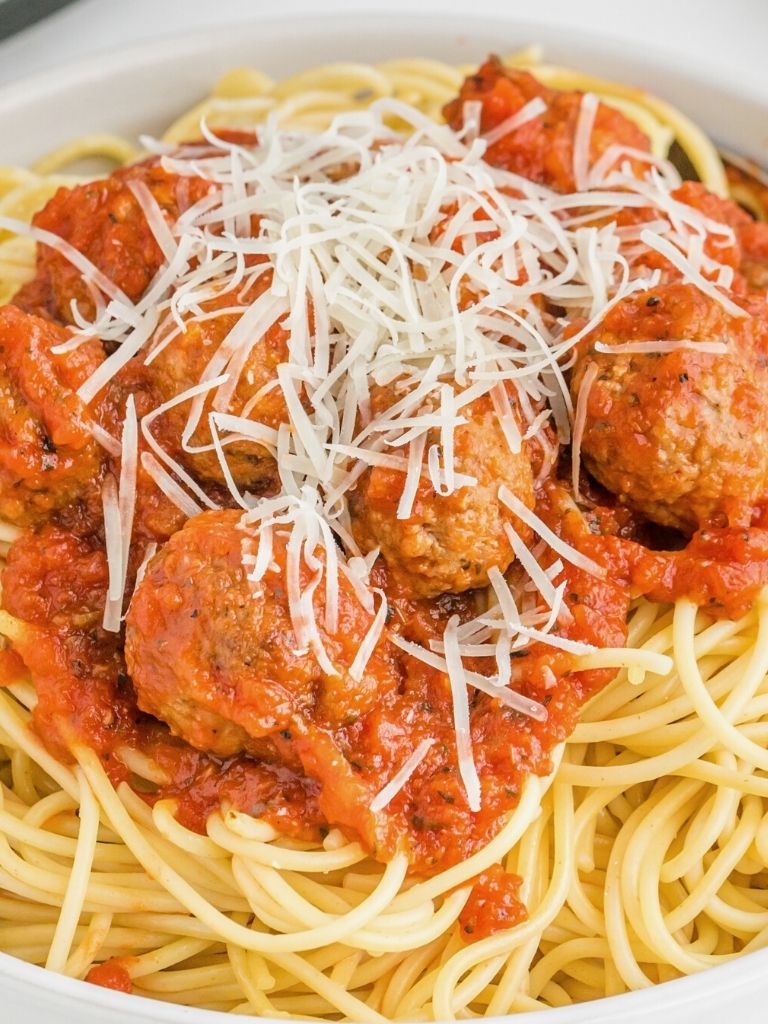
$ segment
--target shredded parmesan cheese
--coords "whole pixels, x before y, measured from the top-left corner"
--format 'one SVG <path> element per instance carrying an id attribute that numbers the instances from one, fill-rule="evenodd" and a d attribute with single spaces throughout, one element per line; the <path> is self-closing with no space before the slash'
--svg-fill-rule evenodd
<path id="1" fill-rule="evenodd" d="M 506 486 L 502 485 L 499 490 L 499 498 L 515 515 L 536 533 L 558 554 L 567 561 L 598 578 L 606 578 L 606 569 L 561 539 L 531 510 L 518 499 Z"/>
<path id="2" fill-rule="evenodd" d="M 571 460 L 572 488 L 575 499 L 580 501 L 581 446 L 586 423 L 589 395 L 593 384 L 599 373 L 598 364 L 590 362 L 584 372 L 579 390 L 573 427 Z"/>
<path id="3" fill-rule="evenodd" d="M 403 788 L 423 761 L 435 741 L 432 737 L 421 741 L 394 776 L 379 792 L 370 803 L 370 811 L 375 814 L 384 809 Z"/>
<path id="4" fill-rule="evenodd" d="M 724 354 L 728 352 L 728 345 L 722 341 L 701 341 L 690 339 L 678 339 L 680 340 L 636 341 L 609 345 L 599 341 L 594 344 L 595 351 L 606 354 L 666 354 L 682 350 L 696 351 L 708 354 Z"/>
<path id="5" fill-rule="evenodd" d="M 385 595 L 382 591 L 378 591 L 381 603 L 371 624 L 360 646 L 353 662 L 348 672 L 353 680 L 360 681 L 370 658 L 381 637 L 387 619 L 388 605 Z"/>
<path id="6" fill-rule="evenodd" d="M 451 616 L 444 632 L 445 656 L 453 702 L 454 723 L 459 771 L 466 792 L 468 805 L 472 811 L 479 812 L 481 804 L 481 792 L 479 779 L 473 756 L 467 687 L 462 660 L 458 648 L 457 630 L 459 621 L 457 616 Z"/>
<path id="7" fill-rule="evenodd" d="M 589 179 L 589 152 L 593 127 L 599 104 L 599 100 L 595 94 L 587 92 L 583 94 L 574 137 L 573 156 L 573 171 L 574 179 L 577 190 L 582 191 L 588 187 Z"/>

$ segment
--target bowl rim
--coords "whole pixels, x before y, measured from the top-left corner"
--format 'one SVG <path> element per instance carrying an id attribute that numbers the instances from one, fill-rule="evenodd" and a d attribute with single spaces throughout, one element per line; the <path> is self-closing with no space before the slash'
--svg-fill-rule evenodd
<path id="1" fill-rule="evenodd" d="M 135 64 L 162 59 L 168 55 L 168 44 L 172 42 L 175 51 L 209 51 L 232 37 L 259 27 L 274 31 L 291 27 L 297 15 L 259 14 L 230 24 L 180 33 L 166 32 L 112 51 L 54 63 L 48 68 L 0 85 L 0 114 L 4 107 L 37 100 L 62 86 L 62 77 L 79 79 L 83 82 L 95 80 L 105 74 L 112 76 L 130 68 Z M 439 17 L 439 34 L 465 35 L 469 32 L 512 27 L 537 43 L 539 36 L 554 40 L 556 45 L 571 43 L 579 50 L 605 55 L 615 55 L 627 50 L 631 40 L 612 36 L 593 37 L 587 30 L 555 25 L 515 16 L 514 12 L 473 14 L 471 25 L 446 1 L 445 13 L 432 11 L 426 14 L 395 12 L 413 26 L 433 27 Z M 642 64 L 649 73 L 659 70 L 667 71 L 670 62 L 676 63 L 685 79 L 705 81 L 725 95 L 748 102 L 768 103 L 768 78 L 763 95 L 759 95 L 728 78 L 725 66 L 713 66 L 700 57 L 663 44 L 655 45 L 652 53 L 643 55 Z M 362 28 L 370 34 L 392 28 L 392 14 L 383 6 L 359 11 L 331 11 L 301 17 L 301 33 L 336 33 L 340 19 L 344 20 L 345 32 L 353 26 Z"/>
<path id="2" fill-rule="evenodd" d="M 258 14 L 226 25 L 176 34 L 169 32 L 109 52 L 58 63 L 47 69 L 0 86 L 0 116 L 55 96 L 62 88 L 86 85 L 160 63 L 168 57 L 170 44 L 174 60 L 213 52 L 234 37 L 260 29 L 272 33 L 294 29 L 296 14 Z M 693 975 L 590 1002 L 551 1009 L 545 1015 L 554 1024 L 619 1024 L 628 1012 L 695 1008 L 716 993 L 728 993 L 768 978 L 768 949 L 762 949 Z M 59 997 L 76 1010 L 78 1004 L 155 1024 L 222 1024 L 233 1019 L 230 1013 L 199 1009 L 110 990 L 58 974 L 0 951 L 0 982 L 28 987 L 31 996 L 42 988 L 47 997 Z M 470 24 L 446 4 L 445 15 L 431 10 L 425 14 L 394 12 L 416 30 L 433 28 L 439 18 L 438 38 L 511 29 L 546 46 L 570 46 L 587 62 L 594 57 L 615 58 L 627 53 L 631 45 L 630 37 L 596 36 L 586 31 L 517 17 L 513 11 L 474 14 Z M 642 65 L 649 78 L 657 71 L 667 74 L 671 62 L 680 82 L 703 83 L 736 103 L 759 104 L 768 112 L 768 78 L 763 95 L 728 78 L 724 68 L 714 68 L 698 57 L 660 44 L 633 65 Z M 345 39 L 361 32 L 368 36 L 392 33 L 392 14 L 383 7 L 361 11 L 332 11 L 301 17 L 301 36 L 338 34 L 339 21 L 343 19 Z M 488 1021 L 516 1021 L 527 1024 L 539 1019 L 539 1011 L 492 1018 Z"/>
<path id="3" fill-rule="evenodd" d="M 768 950 L 763 949 L 703 971 L 663 983 L 597 1000 L 539 1011 L 485 1018 L 489 1022 L 531 1024 L 543 1013 L 556 1024 L 619 1024 L 630 1011 L 662 1009 L 666 1013 L 679 1008 L 692 1009 L 711 999 L 711 989 L 715 986 L 719 995 L 744 988 L 743 967 L 748 960 L 753 964 L 755 979 L 768 968 Z M 20 960 L 0 951 L 0 979 L 27 983 L 31 991 L 44 985 L 50 994 L 65 997 L 70 1004 L 87 1003 L 90 1007 L 124 1014 L 128 1011 L 136 1021 L 151 1024 L 224 1024 L 233 1020 L 231 1013 L 194 1008 L 116 991 L 62 975 Z M 267 1022 L 273 1018 L 249 1017 L 253 1021 Z"/>

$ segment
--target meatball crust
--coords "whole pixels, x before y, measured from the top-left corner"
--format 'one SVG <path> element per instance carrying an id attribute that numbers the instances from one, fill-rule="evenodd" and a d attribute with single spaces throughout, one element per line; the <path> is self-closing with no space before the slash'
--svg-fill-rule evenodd
<path id="1" fill-rule="evenodd" d="M 200 382 L 206 369 L 248 308 L 269 285 L 271 277 L 264 273 L 254 288 L 238 302 L 232 293 L 226 293 L 203 304 L 203 317 L 187 320 L 186 329 L 166 344 L 161 337 L 156 340 L 157 356 L 150 355 L 148 370 L 167 400 L 181 394 Z M 237 416 L 244 416 L 273 430 L 289 420 L 288 412 L 281 389 L 277 384 L 277 367 L 288 359 L 288 333 L 280 320 L 270 327 L 262 337 L 246 342 L 247 355 L 241 365 L 233 368 L 240 353 L 234 353 L 232 363 L 223 371 L 239 375 L 224 412 Z M 199 480 L 226 486 L 226 479 L 212 442 L 209 419 L 217 391 L 212 391 L 206 398 L 199 422 L 189 441 L 188 450 L 181 450 L 180 441 L 190 413 L 190 401 L 171 407 L 160 419 L 160 427 L 169 443 L 177 449 L 179 457 Z M 239 440 L 226 445 L 225 450 L 228 467 L 238 487 L 260 493 L 276 480 L 275 463 L 269 450 L 252 440 Z"/>
<path id="2" fill-rule="evenodd" d="M 546 87 L 527 71 L 504 66 L 498 58 L 492 57 L 464 81 L 458 97 L 446 105 L 443 111 L 445 118 L 454 130 L 461 130 L 464 122 L 464 103 L 478 100 L 481 104 L 481 132 L 487 133 L 518 112 L 531 100 L 539 97 L 547 104 L 546 112 L 526 122 L 488 147 L 484 159 L 489 163 L 565 193 L 575 191 L 573 152 L 583 94 L 576 91 L 565 91 Z M 589 164 L 593 163 L 613 144 L 644 151 L 649 151 L 648 139 L 636 125 L 616 109 L 601 103 L 597 107 L 590 143 Z"/>
<path id="3" fill-rule="evenodd" d="M 654 522 L 689 532 L 706 523 L 750 517 L 752 505 L 768 490 L 768 373 L 765 354 L 768 335 L 764 322 L 753 316 L 739 318 L 727 314 L 719 303 L 688 284 L 670 284 L 619 302 L 582 344 L 570 386 L 574 403 L 578 403 L 587 371 L 594 378 L 582 402 L 586 402 L 586 416 L 581 448 L 584 463 L 595 478 L 622 502 Z M 596 341 L 611 346 L 632 342 L 682 340 L 727 342 L 728 352 L 716 354 L 683 347 L 669 353 L 606 353 L 595 351 Z"/>
<path id="4" fill-rule="evenodd" d="M 120 169 L 108 177 L 71 188 L 61 188 L 33 219 L 33 224 L 62 238 L 80 252 L 134 302 L 139 299 L 163 262 L 163 255 L 132 187 L 139 185 L 147 188 L 169 224 L 173 224 L 181 213 L 209 192 L 211 184 L 199 178 L 181 176 L 168 172 L 154 159 Z M 76 303 L 81 315 L 91 319 L 95 312 L 93 295 L 81 273 L 66 257 L 53 248 L 41 243 L 38 247 L 36 276 L 17 293 L 14 302 L 22 308 L 65 323 L 73 323 L 72 302 Z"/>
<path id="5" fill-rule="evenodd" d="M 313 725 L 341 726 L 352 723 L 373 706 L 378 696 L 399 681 L 397 672 L 383 643 L 376 647 L 361 681 L 353 680 L 348 671 L 373 620 L 343 576 L 339 575 L 338 628 L 331 634 L 326 628 L 324 589 L 320 587 L 313 607 L 321 639 L 337 675 L 326 674 L 312 651 L 299 651 L 290 615 L 286 582 L 286 539 L 275 533 L 272 568 L 257 585 L 248 582 L 243 565 L 244 548 L 255 541 L 240 526 L 242 512 L 230 510 L 199 514 L 178 531 L 153 558 L 135 592 L 127 618 L 125 655 L 141 709 L 167 722 L 172 731 L 198 749 L 225 757 L 243 750 L 268 757 L 270 737 L 279 743 L 281 731 L 304 732 Z M 302 590 L 311 583 L 311 572 L 302 564 Z"/>
<path id="6" fill-rule="evenodd" d="M 468 422 L 455 428 L 455 472 L 475 476 L 476 485 L 459 487 L 449 495 L 436 494 L 428 478 L 422 476 L 409 519 L 396 518 L 405 478 L 403 472 L 377 467 L 367 470 L 349 500 L 354 536 L 365 552 L 379 547 L 392 574 L 420 597 L 432 597 L 444 593 L 457 593 L 488 584 L 488 570 L 494 566 L 505 571 L 515 558 L 505 527 L 508 522 L 526 541 L 531 531 L 508 510 L 497 494 L 503 484 L 530 509 L 534 504 L 534 476 L 526 443 L 517 455 L 511 452 L 490 399 L 484 395 L 462 411 Z M 439 442 L 439 436 L 429 433 L 426 447 Z"/>
<path id="7" fill-rule="evenodd" d="M 0 513 L 0 517 L 24 525 L 40 522 L 54 511 L 79 500 L 99 480 L 104 455 L 90 433 L 88 411 L 76 394 L 77 389 L 94 371 L 103 359 L 102 347 L 98 341 L 87 340 L 72 352 L 56 354 L 51 350 L 70 339 L 68 333 L 50 322 L 23 312 L 14 306 L 0 307 Z"/>
<path id="8" fill-rule="evenodd" d="M 768 222 L 749 220 L 740 230 L 739 235 L 743 256 L 740 269 L 749 290 L 764 299 L 768 290 Z"/>
<path id="9" fill-rule="evenodd" d="M 709 222 L 708 231 L 703 240 L 703 252 L 715 265 L 710 269 L 704 267 L 703 274 L 713 279 L 717 277 L 720 267 L 726 267 L 736 272 L 742 269 L 742 252 L 741 237 L 743 230 L 751 223 L 751 219 L 733 200 L 715 195 L 699 182 L 686 181 L 670 193 L 670 199 L 690 209 L 689 214 L 701 215 Z M 644 268 L 649 271 L 659 270 L 663 284 L 682 280 L 681 271 L 670 262 L 666 256 L 649 247 L 641 246 L 628 258 L 633 269 Z M 618 228 L 639 227 L 665 218 L 672 226 L 670 215 L 649 207 L 625 207 L 613 218 L 605 218 L 602 223 L 613 221 Z M 741 285 L 736 274 L 734 289 Z"/>

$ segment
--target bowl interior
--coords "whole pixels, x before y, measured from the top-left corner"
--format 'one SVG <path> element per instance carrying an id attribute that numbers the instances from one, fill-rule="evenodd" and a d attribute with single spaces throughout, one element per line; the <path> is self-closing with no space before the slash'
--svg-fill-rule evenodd
<path id="1" fill-rule="evenodd" d="M 589 36 L 517 19 L 409 16 L 405 19 L 376 14 L 307 18 L 296 21 L 261 18 L 238 27 L 161 39 L 31 77 L 0 89 L 0 133 L 3 163 L 29 163 L 42 153 L 82 133 L 115 132 L 135 137 L 142 133 L 160 133 L 179 112 L 206 95 L 218 75 L 235 65 L 254 65 L 279 78 L 313 65 L 335 60 L 372 61 L 409 56 L 426 56 L 451 62 L 474 63 L 490 52 L 504 53 L 535 42 L 543 45 L 547 61 L 571 65 L 653 91 L 679 106 L 686 114 L 706 127 L 716 140 L 734 151 L 768 162 L 768 133 L 765 129 L 765 106 L 753 97 L 741 94 L 736 83 L 716 80 L 707 65 L 697 66 L 695 58 L 670 53 L 640 54 L 628 44 L 595 43 Z M 762 101 L 768 103 L 768 84 Z"/>

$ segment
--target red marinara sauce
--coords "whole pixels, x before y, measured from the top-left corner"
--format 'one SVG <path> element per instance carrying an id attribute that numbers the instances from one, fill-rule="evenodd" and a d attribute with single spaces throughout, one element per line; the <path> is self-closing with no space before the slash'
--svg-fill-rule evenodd
<path id="1" fill-rule="evenodd" d="M 274 738 L 275 750 L 267 760 L 241 754 L 224 760 L 195 750 L 138 708 L 117 635 L 105 633 L 100 624 L 108 573 L 101 537 L 80 537 L 52 524 L 21 539 L 12 547 L 3 579 L 5 608 L 29 624 L 29 636 L 16 645 L 33 675 L 39 697 L 33 718 L 36 730 L 59 756 L 68 758 L 71 744 L 81 742 L 98 753 L 113 783 L 130 782 L 149 803 L 166 796 L 177 800 L 180 821 L 203 832 L 207 816 L 223 802 L 270 821 L 283 832 L 302 838 L 317 838 L 336 825 L 385 860 L 404 845 L 415 872 L 429 874 L 465 859 L 491 839 L 515 805 L 527 776 L 550 774 L 552 749 L 572 732 L 582 703 L 611 673 L 573 673 L 571 656 L 534 646 L 517 659 L 516 688 L 548 709 L 544 722 L 526 716 L 479 692 L 470 700 L 471 733 L 482 794 L 480 811 L 471 811 L 458 770 L 451 689 L 445 674 L 411 658 L 400 661 L 401 686 L 381 689 L 380 698 L 368 713 L 298 735 L 287 730 Z M 376 580 L 387 592 L 392 612 L 390 628 L 422 646 L 440 637 L 451 614 L 470 619 L 476 613 L 475 594 L 416 601 L 381 569 Z M 607 579 L 595 581 L 571 567 L 572 590 L 591 588 L 592 602 L 573 605 L 568 635 L 604 645 L 623 644 L 628 589 Z M 371 814 L 369 805 L 422 738 L 435 740 L 420 768 L 381 814 Z M 119 755 L 122 747 L 137 748 L 153 759 L 165 774 L 168 782 L 149 786 L 134 778 Z M 163 656 L 174 662 L 172 629 Z M 476 671 L 489 672 L 489 666 L 477 659 Z"/>
<path id="2" fill-rule="evenodd" d="M 279 738 L 279 755 L 263 761 L 243 753 L 223 760 L 194 749 L 137 707 L 118 637 L 101 630 L 100 619 L 108 576 L 102 541 L 51 524 L 13 544 L 3 578 L 5 608 L 30 624 L 28 639 L 16 645 L 36 683 L 38 702 L 33 718 L 35 728 L 54 752 L 68 759 L 71 743 L 82 743 L 97 751 L 113 783 L 129 782 L 150 804 L 165 796 L 176 800 L 180 822 L 202 833 L 208 815 L 223 803 L 264 818 L 289 835 L 317 840 L 335 825 L 385 860 L 404 843 L 415 873 L 429 874 L 465 859 L 491 839 L 515 805 L 527 776 L 549 774 L 553 749 L 574 729 L 583 703 L 613 676 L 610 670 L 575 672 L 572 655 L 534 643 L 515 660 L 514 687 L 547 707 L 545 722 L 526 717 L 477 692 L 470 705 L 471 733 L 482 794 L 481 810 L 470 811 L 457 769 L 450 688 L 444 674 L 409 658 L 400 688 L 383 692 L 372 711 L 354 720 L 301 737 L 287 733 Z M 582 515 L 562 487 L 551 483 L 540 494 L 537 510 L 569 543 L 611 570 L 601 579 L 568 563 L 565 599 L 571 618 L 557 628 L 562 635 L 602 646 L 622 646 L 631 591 L 647 593 L 659 601 L 688 595 L 717 614 L 739 614 L 765 579 L 768 551 L 765 529 L 701 531 L 683 551 L 656 552 L 625 536 L 621 513 L 598 507 Z M 386 590 L 392 610 L 390 628 L 423 647 L 441 635 L 450 614 L 475 615 L 473 594 L 415 601 L 381 569 L 376 582 Z M 370 814 L 370 801 L 425 736 L 436 741 L 412 779 L 379 815 Z M 154 760 L 168 780 L 158 786 L 135 778 L 120 757 L 121 747 L 139 749 Z M 488 665 L 478 658 L 474 670 L 487 673 Z M 338 759 L 339 771 L 327 768 Z"/>
<path id="3" fill-rule="evenodd" d="M 8 648 L 0 651 L 0 686 L 7 685 L 19 678 L 24 677 L 27 673 L 27 669 L 21 656 L 12 649 Z"/>
<path id="4" fill-rule="evenodd" d="M 468 900 L 459 916 L 459 926 L 462 937 L 468 942 L 478 941 L 498 932 L 512 927 L 526 918 L 527 912 L 524 904 L 518 896 L 522 880 L 519 876 L 507 872 L 497 863 L 479 875 L 473 886 Z"/>
<path id="5" fill-rule="evenodd" d="M 112 958 L 90 968 L 85 979 L 89 983 L 102 987 L 130 994 L 133 990 L 133 984 L 125 965 L 126 958 Z"/>
<path id="6" fill-rule="evenodd" d="M 768 584 L 768 509 L 755 509 L 750 527 L 705 526 L 696 531 L 684 546 L 676 550 L 655 550 L 634 539 L 634 530 L 624 531 L 628 516 L 625 510 L 597 506 L 582 515 L 561 487 L 549 483 L 545 489 L 539 508 L 542 516 L 557 533 L 601 564 L 610 566 L 612 578 L 629 589 L 633 597 L 644 596 L 660 603 L 670 603 L 683 598 L 689 599 L 716 618 L 737 618 L 746 613 L 761 589 Z"/>

